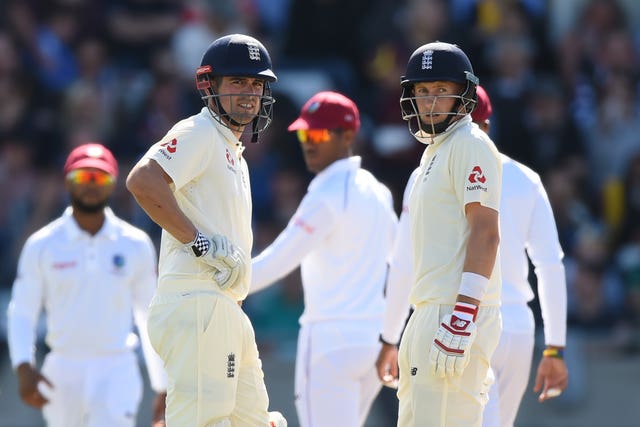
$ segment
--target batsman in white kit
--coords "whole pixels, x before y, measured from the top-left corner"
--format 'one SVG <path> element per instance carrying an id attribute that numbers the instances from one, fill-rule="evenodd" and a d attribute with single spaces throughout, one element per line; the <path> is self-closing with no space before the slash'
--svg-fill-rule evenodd
<path id="1" fill-rule="evenodd" d="M 400 102 L 403 119 L 408 122 L 410 132 L 418 141 L 426 145 L 409 199 L 409 214 L 413 252 L 414 278 L 409 300 L 415 307 L 400 341 L 398 394 L 399 402 L 398 427 L 481 427 L 483 407 L 486 402 L 490 377 L 489 362 L 497 345 L 501 329 L 500 307 L 499 222 L 499 207 L 502 169 L 497 149 L 488 136 L 472 123 L 470 115 L 476 103 L 475 91 L 478 81 L 467 55 L 456 46 L 448 43 L 434 42 L 421 46 L 412 53 L 401 81 L 403 90 Z"/>
<path id="2" fill-rule="evenodd" d="M 258 40 L 247 35 L 233 34 L 216 39 L 208 48 L 196 73 L 196 84 L 205 105 L 200 113 L 179 122 L 159 141 L 151 147 L 129 174 L 126 185 L 141 206 L 154 221 L 163 228 L 159 264 L 159 285 L 151 305 L 149 321 L 149 335 L 152 344 L 164 362 L 168 378 L 166 421 L 167 427 L 286 427 L 286 420 L 278 412 L 268 413 L 268 398 L 253 328 L 241 305 L 248 292 L 251 278 L 250 259 L 253 238 L 251 226 L 252 207 L 248 166 L 242 156 L 245 147 L 240 139 L 246 127 L 253 143 L 272 120 L 273 99 L 270 86 L 276 79 L 268 52 Z"/>
<path id="3" fill-rule="evenodd" d="M 118 175 L 118 165 L 111 152 L 101 144 L 91 143 L 78 146 L 70 153 L 64 166 L 65 182 L 71 202 L 61 217 L 50 223 L 29 237 L 21 253 L 8 314 L 8 341 L 12 366 L 16 371 L 21 399 L 29 405 L 41 409 L 48 427 L 134 427 L 139 405 L 143 395 L 143 384 L 135 348 L 137 343 L 132 338 L 134 320 L 138 329 L 152 388 L 158 393 L 155 400 L 154 419 L 162 418 L 166 380 L 161 360 L 150 346 L 146 331 L 148 306 L 156 287 L 156 256 L 155 249 L 148 235 L 117 217 L 107 205 Z M 46 315 L 46 343 L 50 349 L 39 372 L 34 354 L 38 318 L 43 309 Z"/>
<path id="4" fill-rule="evenodd" d="M 502 154 L 503 180 L 500 210 L 500 226 L 501 234 L 500 253 L 502 276 L 502 307 L 503 329 L 498 346 L 491 360 L 492 371 L 495 377 L 483 415 L 483 427 L 512 427 L 528 382 L 533 353 L 535 326 L 533 315 L 528 305 L 535 295 L 528 282 L 528 254 L 532 261 L 538 280 L 538 292 L 543 315 L 546 347 L 537 371 L 534 392 L 541 391 L 539 401 L 555 397 L 566 388 L 568 375 L 563 358 L 566 330 L 566 285 L 562 253 L 550 204 L 539 176 L 529 168 Z M 420 168 L 414 170 L 405 188 L 402 214 L 400 218 L 396 242 L 390 265 L 387 311 L 382 335 L 391 340 L 399 340 L 409 306 L 408 297 L 413 274 L 408 206 L 408 199 Z M 490 100 L 485 90 L 479 85 L 477 91 L 478 104 L 471 115 L 474 122 L 487 133 L 492 110 Z M 385 347 L 381 352 L 379 364 L 380 375 L 391 372 L 398 360 L 393 347 Z"/>
<path id="5" fill-rule="evenodd" d="M 384 295 L 388 259 L 394 238 L 397 221 L 389 189 L 361 166 L 361 157 L 353 155 L 352 149 L 360 124 L 358 108 L 352 100 L 337 92 L 325 91 L 316 94 L 305 103 L 299 117 L 287 128 L 297 133 L 307 168 L 316 175 L 309 185 L 307 192 L 285 229 L 272 244 L 253 259 L 252 293 L 265 288 L 300 266 L 304 296 L 304 311 L 299 320 L 300 324 L 295 373 L 295 402 L 301 427 L 322 427 L 326 426 L 359 427 L 363 425 L 373 401 L 382 386 L 375 372 L 375 361 L 380 347 L 379 336 L 385 304 Z"/>

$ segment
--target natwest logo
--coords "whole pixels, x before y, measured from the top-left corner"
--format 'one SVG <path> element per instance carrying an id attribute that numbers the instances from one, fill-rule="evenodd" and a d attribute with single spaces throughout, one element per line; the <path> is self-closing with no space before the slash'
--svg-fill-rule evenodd
<path id="1" fill-rule="evenodd" d="M 468 178 L 469 182 L 474 183 L 485 183 L 486 179 L 480 166 L 475 166 L 472 170 L 472 171 Z"/>
<path id="2" fill-rule="evenodd" d="M 175 138 L 168 142 L 164 143 L 160 145 L 160 146 L 165 148 L 166 150 L 167 151 L 172 154 L 176 152 L 177 150 L 177 139 Z"/>

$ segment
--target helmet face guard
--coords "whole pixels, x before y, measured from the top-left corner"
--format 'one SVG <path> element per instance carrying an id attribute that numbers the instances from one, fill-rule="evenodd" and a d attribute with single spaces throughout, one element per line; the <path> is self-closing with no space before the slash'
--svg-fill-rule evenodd
<path id="1" fill-rule="evenodd" d="M 272 64 L 268 51 L 259 41 L 252 37 L 240 34 L 234 34 L 219 38 L 212 43 L 203 56 L 200 67 L 196 71 L 196 87 L 204 103 L 210 110 L 214 119 L 224 126 L 235 130 L 251 124 L 252 142 L 257 142 L 258 134 L 266 129 L 272 123 L 274 98 L 273 99 L 270 83 L 278 80 L 272 70 Z M 260 100 L 260 107 L 257 115 L 249 115 L 243 112 L 225 111 L 220 101 L 221 97 L 244 96 L 248 94 L 227 94 L 221 95 L 216 92 L 215 78 L 224 76 L 233 77 L 250 77 L 263 80 L 265 85 Z M 216 111 L 211 111 L 212 103 Z"/>
<path id="2" fill-rule="evenodd" d="M 472 112 L 476 104 L 476 87 L 479 83 L 479 79 L 474 75 L 471 64 L 465 53 L 456 46 L 447 43 L 435 42 L 420 47 L 413 53 L 408 63 L 405 75 L 401 77 L 402 93 L 400 100 L 401 111 L 403 120 L 407 121 L 410 132 L 422 143 L 428 143 L 428 139 L 438 134 L 445 132 L 456 116 L 464 116 Z M 433 81 L 445 81 L 459 83 L 465 87 L 459 95 L 433 95 L 422 97 L 414 95 L 414 83 Z M 434 111 L 435 104 L 438 99 L 444 97 L 457 99 L 450 111 Z M 426 121 L 429 113 L 447 115 L 446 119 L 440 123 L 434 124 Z M 431 103 L 431 110 L 420 113 L 418 107 L 419 99 L 429 99 Z"/>

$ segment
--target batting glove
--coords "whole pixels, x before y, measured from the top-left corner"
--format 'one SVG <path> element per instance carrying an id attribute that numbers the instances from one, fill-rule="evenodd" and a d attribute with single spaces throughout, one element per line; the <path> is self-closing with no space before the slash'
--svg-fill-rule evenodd
<path id="1" fill-rule="evenodd" d="M 226 236 L 216 234 L 210 240 L 199 232 L 193 242 L 187 244 L 191 253 L 198 259 L 210 266 L 215 270 L 213 275 L 214 279 L 223 290 L 233 285 L 244 273 L 245 266 L 244 255 L 241 249 L 231 244 Z"/>
<path id="2" fill-rule="evenodd" d="M 477 334 L 477 328 L 474 322 L 477 313 L 478 307 L 472 304 L 457 302 L 452 313 L 452 314 L 445 315 L 442 319 L 441 324 L 436 333 L 430 352 L 430 360 L 433 374 L 438 377 L 443 378 L 447 376 L 461 375 L 468 364 L 470 360 L 470 350 L 473 342 Z"/>

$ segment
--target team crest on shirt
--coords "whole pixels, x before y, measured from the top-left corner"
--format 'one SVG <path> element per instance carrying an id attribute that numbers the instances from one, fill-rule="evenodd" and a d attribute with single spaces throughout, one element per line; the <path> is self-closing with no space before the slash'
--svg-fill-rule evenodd
<path id="1" fill-rule="evenodd" d="M 489 191 L 486 185 L 484 185 L 486 182 L 486 178 L 480 166 L 475 165 L 472 169 L 468 177 L 469 184 L 466 186 L 467 191 L 471 191 L 480 190 L 485 192 Z"/>
<path id="2" fill-rule="evenodd" d="M 114 254 L 112 258 L 112 262 L 113 272 L 116 274 L 122 274 L 125 264 L 125 257 L 121 254 Z"/>
<path id="3" fill-rule="evenodd" d="M 170 141 L 160 144 L 161 150 L 160 148 L 160 153 L 170 160 L 172 158 L 171 155 L 172 154 L 176 153 L 177 149 L 178 140 L 175 138 Z"/>

